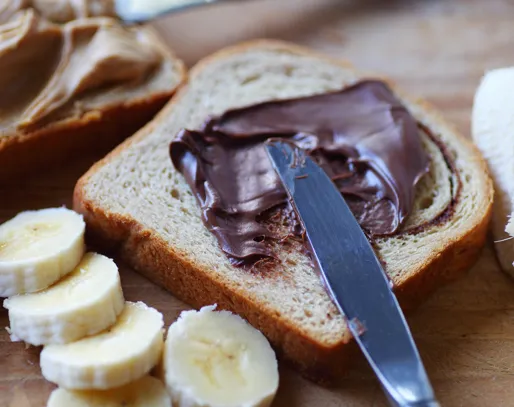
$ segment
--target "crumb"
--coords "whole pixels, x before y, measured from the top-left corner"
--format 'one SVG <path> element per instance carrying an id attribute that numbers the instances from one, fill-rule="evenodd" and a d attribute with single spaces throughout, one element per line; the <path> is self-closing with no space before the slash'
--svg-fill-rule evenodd
<path id="1" fill-rule="evenodd" d="M 356 332 L 357 336 L 361 336 L 362 335 L 366 332 L 366 328 L 361 321 L 360 322 L 357 318 L 353 318 L 353 319 L 349 321 L 349 326 Z"/>

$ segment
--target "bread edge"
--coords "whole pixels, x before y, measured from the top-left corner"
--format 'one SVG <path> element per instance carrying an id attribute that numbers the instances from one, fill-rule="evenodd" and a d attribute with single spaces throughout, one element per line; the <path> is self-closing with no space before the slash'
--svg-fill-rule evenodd
<path id="1" fill-rule="evenodd" d="M 74 193 L 74 209 L 83 214 L 88 225 L 88 236 L 104 248 L 115 252 L 142 274 L 154 282 L 172 292 L 179 298 L 195 307 L 215 303 L 220 307 L 243 315 L 251 324 L 265 333 L 281 357 L 288 361 L 306 377 L 320 383 L 329 384 L 336 382 L 352 360 L 357 348 L 353 340 L 340 342 L 330 347 L 320 346 L 280 317 L 260 312 L 259 305 L 244 297 L 230 292 L 223 292 L 223 286 L 200 273 L 195 273 L 197 266 L 171 248 L 155 233 L 128 216 L 107 213 L 87 197 L 86 188 L 89 178 L 126 148 L 152 131 L 161 118 L 166 116 L 176 103 L 180 102 L 182 93 L 187 91 L 187 81 L 173 99 L 158 115 L 154 120 L 96 164 L 78 181 Z M 438 287 L 456 279 L 476 261 L 485 242 L 491 212 L 492 198 L 484 203 L 483 217 L 476 219 L 466 231 L 449 242 L 439 255 L 424 264 L 420 270 L 395 289 L 401 305 L 408 311 L 418 305 Z M 346 62 L 337 60 L 296 45 L 274 40 L 255 40 L 236 45 L 222 50 L 201 60 L 190 72 L 190 80 L 194 80 L 196 74 L 212 61 L 256 47 L 274 48 L 321 59 L 351 69 L 351 65 Z M 470 151 L 477 163 L 482 167 L 484 175 L 482 182 L 485 196 L 492 197 L 492 186 L 486 166 L 477 148 L 457 132 L 441 118 L 428 103 L 412 98 L 443 126 L 450 129 Z"/>
<path id="2" fill-rule="evenodd" d="M 155 30 L 147 26 L 146 29 L 154 38 L 155 43 L 164 54 L 166 59 L 173 61 L 179 75 L 179 79 L 176 86 L 166 91 L 151 94 L 147 97 L 135 98 L 117 105 L 111 105 L 104 109 L 88 111 L 78 119 L 64 120 L 51 124 L 27 134 L 19 134 L 4 138 L 0 138 L 0 182 L 7 181 L 31 174 L 38 170 L 45 170 L 59 166 L 80 154 L 86 155 L 92 153 L 106 153 L 149 122 L 155 115 L 172 97 L 187 77 L 186 65 L 163 42 Z"/>

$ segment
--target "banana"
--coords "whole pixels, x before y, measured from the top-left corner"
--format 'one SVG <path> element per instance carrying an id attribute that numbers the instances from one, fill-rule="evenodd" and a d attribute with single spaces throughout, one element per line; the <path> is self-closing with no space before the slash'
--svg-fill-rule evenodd
<path id="1" fill-rule="evenodd" d="M 145 376 L 137 381 L 115 389 L 106 390 L 72 391 L 60 388 L 54 390 L 51 394 L 46 407 L 118 407 L 122 406 L 131 407 L 171 407 L 171 401 L 162 382 L 155 378 L 150 376 Z"/>
<path id="2" fill-rule="evenodd" d="M 48 380 L 64 388 L 76 390 L 107 389 L 122 386 L 147 374 L 158 362 L 162 354 L 163 342 L 163 319 L 162 314 L 141 302 L 135 303 L 127 302 L 115 325 L 100 334 L 82 339 L 76 342 L 59 345 L 52 344 L 44 347 L 40 356 L 40 363 L 43 376 Z"/>
<path id="3" fill-rule="evenodd" d="M 0 297 L 7 297 L 12 295 L 35 292 L 46 288 L 74 269 L 80 261 L 85 251 L 84 237 L 85 225 L 81 215 L 65 208 L 52 208 L 35 211 L 29 211 L 23 212 L 0 226 Z"/>
<path id="4" fill-rule="evenodd" d="M 482 79 L 474 97 L 472 116 L 472 134 L 474 142 L 481 151 L 482 155 L 487 161 L 489 172 L 493 180 L 495 193 L 492 213 L 491 232 L 496 243 L 494 247 L 501 267 L 514 278 L 514 239 L 510 239 L 514 234 L 514 181 L 512 175 L 514 171 L 514 161 L 512 155 L 514 148 L 514 95 L 510 90 L 514 84 L 514 66 L 489 70 Z"/>
<path id="5" fill-rule="evenodd" d="M 215 306 L 207 306 L 198 311 L 184 311 L 176 322 L 170 326 L 165 344 L 163 365 L 166 385 L 172 398 L 173 405 L 180 407 L 264 407 L 271 404 L 278 387 L 279 380 L 277 362 L 274 352 L 264 335 L 238 316 L 226 311 L 214 312 Z"/>
<path id="6" fill-rule="evenodd" d="M 51 287 L 36 293 L 14 296 L 4 301 L 4 307 L 9 310 L 10 330 L 15 337 L 35 346 L 56 343 L 69 343 L 97 333 L 107 328 L 115 323 L 118 315 L 122 312 L 125 303 L 122 290 L 117 266 L 111 259 L 95 253 L 88 253 L 73 271 Z"/>

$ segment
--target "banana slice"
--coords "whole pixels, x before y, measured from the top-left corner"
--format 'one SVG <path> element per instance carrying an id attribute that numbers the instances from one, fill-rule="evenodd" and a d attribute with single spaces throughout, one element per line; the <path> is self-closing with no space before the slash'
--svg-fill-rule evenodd
<path id="1" fill-rule="evenodd" d="M 23 212 L 0 226 L 0 297 L 7 297 L 13 295 L 38 291 L 46 288 L 74 269 L 80 261 L 85 251 L 84 237 L 85 225 L 81 215 L 65 208 L 53 208 L 34 211 Z"/>
<path id="2" fill-rule="evenodd" d="M 40 345 L 56 343 L 69 343 L 99 332 L 107 328 L 115 323 L 125 304 L 117 266 L 112 260 L 98 254 L 88 253 L 74 270 L 57 283 L 45 290 L 36 293 L 14 296 L 4 301 L 4 307 L 9 310 L 10 330 L 14 336 L 32 345 Z"/>
<path id="3" fill-rule="evenodd" d="M 198 311 L 184 311 L 176 322 L 170 325 L 164 351 L 164 371 L 166 384 L 175 406 L 182 407 L 265 407 L 271 404 L 278 387 L 279 380 L 277 362 L 274 352 L 263 334 L 252 327 L 248 323 L 238 316 L 226 311 L 214 312 L 215 306 L 208 306 Z"/>
<path id="4" fill-rule="evenodd" d="M 107 389 L 122 386 L 147 374 L 158 362 L 162 354 L 163 340 L 163 319 L 162 314 L 141 302 L 135 303 L 127 302 L 115 325 L 109 329 L 95 336 L 88 337 L 72 343 L 61 345 L 48 345 L 41 351 L 40 362 L 43 376 L 48 380 L 68 389 L 78 389 L 82 390 L 97 389 Z"/>
<path id="5" fill-rule="evenodd" d="M 72 391 L 60 388 L 53 391 L 47 403 L 47 407 L 118 407 L 122 406 L 131 407 L 171 407 L 171 401 L 162 382 L 155 378 L 150 376 L 145 376 L 137 381 L 118 388 L 106 390 Z"/>

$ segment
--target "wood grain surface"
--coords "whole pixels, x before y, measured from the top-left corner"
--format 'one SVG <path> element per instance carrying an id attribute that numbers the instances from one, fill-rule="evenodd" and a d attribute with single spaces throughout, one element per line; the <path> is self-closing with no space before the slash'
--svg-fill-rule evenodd
<path id="1" fill-rule="evenodd" d="M 226 45 L 257 37 L 278 38 L 297 42 L 352 61 L 358 68 L 387 74 L 410 93 L 426 98 L 443 111 L 463 133 L 468 134 L 473 94 L 481 76 L 486 69 L 514 64 L 514 3 L 500 0 L 353 1 L 333 0 L 263 0 L 224 5 L 191 11 L 162 20 L 157 25 L 177 53 L 190 65 L 203 56 Z M 499 271 L 490 242 L 477 265 L 461 280 L 440 290 L 424 305 L 410 315 L 409 322 L 437 394 L 443 407 L 514 407 L 514 283 Z M 304 380 L 286 367 L 281 366 L 281 385 L 274 407 L 318 406 L 375 407 L 386 406 L 376 381 L 363 360 L 358 360 L 354 368 L 341 378 L 341 383 L 336 389 L 325 389 Z M 53 386 L 42 379 L 38 364 L 39 349 L 10 342 L 7 333 L 0 329 L 0 407 L 43 407 Z M 56 171 L 36 176 L 24 182 L 14 181 L 0 185 L 0 222 L 22 210 L 71 204 L 72 189 L 76 180 L 101 153 L 95 157 L 84 157 Z M 127 300 L 144 300 L 164 313 L 166 324 L 171 323 L 186 306 L 129 269 L 121 266 L 122 278 Z M 7 311 L 0 310 L 0 327 L 8 325 Z"/>

